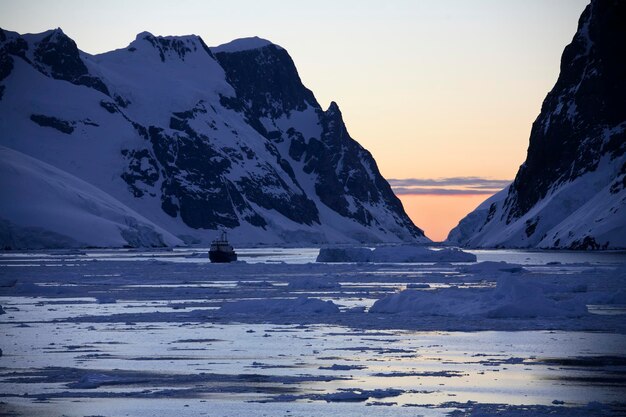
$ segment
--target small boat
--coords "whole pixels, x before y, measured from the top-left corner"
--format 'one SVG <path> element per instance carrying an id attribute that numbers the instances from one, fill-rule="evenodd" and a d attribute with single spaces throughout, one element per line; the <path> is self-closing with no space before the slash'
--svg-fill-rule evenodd
<path id="1" fill-rule="evenodd" d="M 211 244 L 209 252 L 209 258 L 212 263 L 227 263 L 232 262 L 237 260 L 237 255 L 232 246 L 228 243 L 226 232 L 222 231 L 220 238 L 213 241 Z"/>

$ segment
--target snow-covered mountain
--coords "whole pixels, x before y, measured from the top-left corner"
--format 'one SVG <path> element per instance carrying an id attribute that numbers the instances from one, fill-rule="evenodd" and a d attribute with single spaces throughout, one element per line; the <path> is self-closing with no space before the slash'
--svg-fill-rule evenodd
<path id="1" fill-rule="evenodd" d="M 626 248 L 626 23 L 626 2 L 614 0 L 593 0 L 580 17 L 577 33 L 562 54 L 560 75 L 554 87 L 544 100 L 541 111 L 532 127 L 527 157 L 511 186 L 493 196 L 460 222 L 447 238 L 450 243 L 473 247 L 567 248 L 576 249 Z"/>
<path id="2" fill-rule="evenodd" d="M 323 111 L 312 92 L 303 86 L 287 50 L 262 39 L 249 37 L 210 49 L 199 36 L 163 37 L 141 32 L 127 48 L 93 56 L 78 50 L 75 43 L 59 29 L 38 34 L 21 34 L 0 30 L 0 122 L 3 176 L 0 239 L 4 247 L 54 246 L 34 241 L 33 228 L 56 235 L 57 246 L 73 242 L 70 246 L 169 245 L 180 243 L 208 243 L 220 228 L 228 228 L 235 243 L 288 243 L 429 241 L 409 218 L 377 167 L 372 155 L 349 136 L 336 103 Z M 90 228 L 88 220 L 95 217 L 100 228 Z M 58 216 L 64 210 L 77 216 Z M 18 181 L 27 172 L 28 181 Z"/>
<path id="3" fill-rule="evenodd" d="M 50 165 L 16 151 L 0 146 L 0 189 L 5 190 L 11 189 L 10 199 L 4 197 L 0 201 L 0 210 L 5 218 L 9 218 L 13 221 L 0 220 L 0 247 L 55 248 L 88 246 L 96 234 L 101 246 L 147 245 L 156 246 L 182 245 L 180 240 L 134 211 L 95 187 L 73 176 Z"/>

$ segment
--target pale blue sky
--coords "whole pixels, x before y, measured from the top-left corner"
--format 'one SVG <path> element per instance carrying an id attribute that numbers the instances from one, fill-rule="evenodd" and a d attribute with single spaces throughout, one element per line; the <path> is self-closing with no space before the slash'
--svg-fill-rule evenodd
<path id="1" fill-rule="evenodd" d="M 158 35 L 198 34 L 211 46 L 237 38 L 255 35 L 266 38 L 286 48 L 294 59 L 303 80 L 325 108 L 332 99 L 339 103 L 351 134 L 374 154 L 384 175 L 389 178 L 472 176 L 511 178 L 524 158 L 531 124 L 538 113 L 543 99 L 556 80 L 561 52 L 572 37 L 586 0 L 516 0 L 330 1 L 200 1 L 188 0 L 170 1 L 0 0 L 0 27 L 23 33 L 61 27 L 85 52 L 96 53 L 124 47 L 140 32 L 146 30 Z"/>

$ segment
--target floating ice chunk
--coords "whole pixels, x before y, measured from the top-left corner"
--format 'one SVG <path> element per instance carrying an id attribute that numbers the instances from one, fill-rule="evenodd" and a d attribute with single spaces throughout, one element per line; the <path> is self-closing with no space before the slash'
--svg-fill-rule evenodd
<path id="1" fill-rule="evenodd" d="M 316 399 L 320 399 L 329 402 L 362 402 L 366 401 L 370 398 L 375 398 L 377 399 L 391 397 L 395 397 L 401 395 L 404 391 L 397 389 L 390 388 L 384 389 L 365 390 L 355 389 L 343 390 L 333 393 L 319 395 Z"/>
<path id="2" fill-rule="evenodd" d="M 326 394 L 322 398 L 328 402 L 363 402 L 368 400 L 371 396 L 366 392 L 365 392 L 355 390 L 351 391 L 343 391 L 334 393 Z"/>
<path id="3" fill-rule="evenodd" d="M 480 311 L 482 298 L 475 290 L 470 290 L 454 288 L 447 288 L 430 291 L 408 289 L 383 298 L 375 302 L 368 312 L 373 313 L 377 313 L 394 314 L 398 313 L 437 316 L 450 316 L 469 315 L 476 314 Z"/>
<path id="4" fill-rule="evenodd" d="M 323 301 L 318 299 L 305 297 L 299 297 L 294 299 L 271 299 L 243 300 L 224 304 L 219 310 L 220 313 L 233 314 L 307 314 L 313 313 L 318 314 L 333 314 L 339 312 L 339 308 L 331 301 Z"/>
<path id="5" fill-rule="evenodd" d="M 389 246 L 377 247 L 373 252 L 373 262 L 406 263 L 435 262 L 475 262 L 477 258 L 472 254 L 461 250 L 457 248 L 453 248 L 433 249 L 422 246 L 412 245 L 406 245 L 402 246 Z"/>
<path id="6" fill-rule="evenodd" d="M 338 289 L 342 287 L 338 282 L 329 280 L 324 278 L 304 278 L 291 281 L 288 285 L 288 290 L 309 290 L 332 289 Z"/>
<path id="7" fill-rule="evenodd" d="M 434 249 L 423 246 L 413 245 L 400 245 L 396 246 L 383 246 L 373 249 L 362 247 L 336 248 L 332 247 L 326 248 L 321 248 L 316 262 L 365 262 L 388 263 L 461 262 L 476 262 L 476 256 L 470 253 L 461 250 L 457 248 L 452 248 Z"/>
<path id="8" fill-rule="evenodd" d="M 359 247 L 337 248 L 331 247 L 326 248 L 321 248 L 318 256 L 315 262 L 326 262 L 330 263 L 345 262 L 372 262 L 372 252 L 371 248 Z"/>
<path id="9" fill-rule="evenodd" d="M 499 262 L 489 261 L 484 261 L 476 264 L 463 266 L 459 270 L 464 273 L 475 274 L 492 274 L 502 272 L 515 273 L 519 273 L 528 272 L 524 268 L 519 265 L 515 264 L 511 264 L 503 261 Z"/>
<path id="10" fill-rule="evenodd" d="M 117 301 L 115 297 L 111 295 L 107 294 L 101 294 L 103 295 L 98 295 L 96 298 L 97 303 L 100 304 L 113 304 L 117 303 Z"/>
<path id="11" fill-rule="evenodd" d="M 451 288 L 445 288 L 434 290 L 426 290 L 408 289 L 377 300 L 370 309 L 370 313 L 405 314 L 439 316 L 482 316 L 492 318 L 527 318 L 550 317 L 579 317 L 588 313 L 584 300 L 574 297 L 562 299 L 564 295 L 547 294 L 540 283 L 525 282 L 511 275 L 499 278 L 495 289 L 491 288 L 473 289 Z"/>
<path id="12" fill-rule="evenodd" d="M 98 388 L 104 385 L 120 385 L 126 383 L 132 382 L 131 379 L 119 376 L 101 373 L 87 373 L 81 377 L 79 381 L 73 382 L 67 384 L 68 387 L 74 389 L 93 389 Z"/>
<path id="13" fill-rule="evenodd" d="M 272 283 L 266 280 L 262 280 L 264 281 L 239 281 L 236 286 L 243 287 L 252 287 L 265 288 L 269 288 L 274 287 Z"/>
<path id="14" fill-rule="evenodd" d="M 407 288 L 414 289 L 427 289 L 432 287 L 428 284 L 424 283 L 408 283 L 407 286 Z"/>
<path id="15" fill-rule="evenodd" d="M 322 370 L 342 371 L 357 370 L 365 369 L 367 367 L 363 365 L 350 365 L 334 364 L 330 366 L 320 366 L 319 369 Z"/>
<path id="16" fill-rule="evenodd" d="M 492 318 L 525 318 L 548 317 L 579 317 L 587 313 L 586 305 L 579 301 L 573 300 L 557 301 L 547 296 L 539 285 L 523 282 L 516 278 L 512 277 L 498 280 L 497 286 L 492 298 L 494 302 L 495 308 L 489 310 L 486 315 Z"/>

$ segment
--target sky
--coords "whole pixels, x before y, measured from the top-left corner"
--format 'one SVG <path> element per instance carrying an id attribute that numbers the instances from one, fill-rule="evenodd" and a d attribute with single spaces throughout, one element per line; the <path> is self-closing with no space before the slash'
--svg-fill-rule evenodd
<path id="1" fill-rule="evenodd" d="M 413 221 L 433 240 L 442 240 L 460 219 L 514 176 L 525 157 L 532 122 L 538 115 L 545 96 L 557 80 L 562 49 L 573 39 L 579 17 L 589 0 L 318 0 L 314 2 L 274 0 L 182 0 L 172 1 L 148 0 L 0 0 L 0 27 L 22 33 L 35 33 L 60 26 L 83 51 L 95 54 L 127 46 L 142 30 L 158 35 L 200 35 L 210 47 L 238 38 L 254 36 L 265 38 L 287 49 L 298 69 L 301 78 L 325 109 L 332 100 L 339 104 L 350 135 L 373 154 L 383 176 L 389 180 Z"/>

